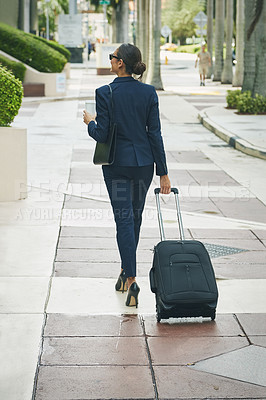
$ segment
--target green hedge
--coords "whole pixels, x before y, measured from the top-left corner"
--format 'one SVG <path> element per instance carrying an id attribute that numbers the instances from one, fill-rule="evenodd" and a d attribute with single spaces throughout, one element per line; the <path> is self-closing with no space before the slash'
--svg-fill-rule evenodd
<path id="1" fill-rule="evenodd" d="M 14 119 L 18 112 L 21 106 L 23 95 L 23 90 L 22 83 L 9 71 L 4 67 L 0 67 L 0 111 L 1 109 L 0 118 L 0 126 L 9 126 Z"/>
<path id="2" fill-rule="evenodd" d="M 266 97 L 256 94 L 253 98 L 250 91 L 248 91 L 241 93 L 238 97 L 237 105 L 237 109 L 239 113 L 258 114 L 262 114 L 266 113 Z"/>
<path id="3" fill-rule="evenodd" d="M 45 43 L 41 41 L 34 39 L 32 34 L 29 34 L 5 24 L 0 23 L 0 49 L 10 55 L 41 72 L 61 72 L 66 64 L 67 60 L 63 55 Z"/>
<path id="4" fill-rule="evenodd" d="M 246 91 L 242 93 L 238 90 L 232 91 L 228 90 L 227 98 L 226 96 L 228 108 L 236 108 L 239 113 L 244 114 L 266 114 L 266 97 L 257 94 L 253 98 L 250 91 Z"/>
<path id="5" fill-rule="evenodd" d="M 33 35 L 31 34 L 33 38 L 42 42 L 46 44 L 60 53 L 64 55 L 65 59 L 66 57 L 67 61 L 69 61 L 71 57 L 71 54 L 69 50 L 62 45 L 54 41 L 49 41 L 46 39 L 39 36 Z"/>
<path id="6" fill-rule="evenodd" d="M 241 93 L 241 90 L 227 90 L 227 97 L 226 95 L 227 106 L 228 108 L 235 109 L 237 108 L 237 104 L 238 98 Z"/>
<path id="7" fill-rule="evenodd" d="M 0 64 L 2 64 L 4 66 L 14 74 L 16 78 L 23 82 L 26 70 L 26 68 L 23 63 L 13 61 L 5 57 L 0 54 Z"/>

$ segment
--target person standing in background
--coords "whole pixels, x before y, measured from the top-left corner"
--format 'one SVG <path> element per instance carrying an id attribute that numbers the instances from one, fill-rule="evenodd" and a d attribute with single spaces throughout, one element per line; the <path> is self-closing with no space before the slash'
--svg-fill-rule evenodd
<path id="1" fill-rule="evenodd" d="M 200 86 L 205 86 L 205 79 L 208 72 L 208 69 L 211 65 L 211 59 L 210 54 L 207 50 L 206 52 L 206 47 L 204 43 L 201 48 L 201 51 L 197 54 L 197 58 L 195 62 L 195 67 L 196 69 L 198 62 L 199 64 L 200 84 Z"/>

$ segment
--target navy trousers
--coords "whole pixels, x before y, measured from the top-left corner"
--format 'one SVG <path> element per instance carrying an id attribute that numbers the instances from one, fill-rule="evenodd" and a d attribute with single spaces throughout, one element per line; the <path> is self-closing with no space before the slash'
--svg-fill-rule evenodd
<path id="1" fill-rule="evenodd" d="M 116 224 L 116 237 L 121 260 L 121 266 L 124 270 L 127 277 L 136 277 L 136 252 L 138 243 L 143 211 L 145 203 L 146 195 L 152 180 L 154 171 L 154 165 L 139 167 L 111 166 L 102 166 L 104 179 L 110 199 Z"/>

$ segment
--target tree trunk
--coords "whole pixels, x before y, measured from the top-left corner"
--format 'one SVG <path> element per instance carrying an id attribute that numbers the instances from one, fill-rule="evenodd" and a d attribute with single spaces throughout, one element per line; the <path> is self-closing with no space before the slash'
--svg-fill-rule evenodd
<path id="1" fill-rule="evenodd" d="M 223 54 L 224 32 L 224 0 L 218 0 L 217 2 L 216 0 L 215 17 L 215 57 L 214 76 L 213 81 L 220 81 L 221 79 L 222 72 L 223 66 Z"/>
<path id="2" fill-rule="evenodd" d="M 113 6 L 112 11 L 111 23 L 112 25 L 112 43 L 116 43 L 116 10 Z"/>
<path id="3" fill-rule="evenodd" d="M 255 36 L 255 32 L 252 33 L 249 41 L 247 38 L 247 33 L 248 29 L 252 22 L 254 13 L 255 5 L 256 0 L 245 0 L 245 35 L 244 58 L 244 77 L 243 82 L 242 91 L 250 91 L 253 93 L 254 84 L 255 80 L 256 66 L 256 49 Z"/>
<path id="4" fill-rule="evenodd" d="M 146 14 L 146 6 L 147 2 L 144 1 L 146 0 L 138 0 L 138 12 L 137 31 L 138 35 L 137 36 L 137 44 L 142 54 L 143 62 L 147 63 L 148 55 L 148 51 L 146 38 L 148 35 L 147 29 L 148 30 Z"/>
<path id="5" fill-rule="evenodd" d="M 161 78 L 160 63 L 160 40 L 161 32 L 160 34 L 161 26 L 161 0 L 150 0 L 149 3 L 149 57 L 148 70 L 147 75 L 146 82 L 154 86 L 158 90 L 163 90 L 163 86 Z"/>
<path id="6" fill-rule="evenodd" d="M 236 26 L 236 59 L 237 63 L 235 69 L 235 73 L 233 79 L 233 86 L 242 86 L 243 82 L 244 72 L 244 43 L 245 21 L 245 4 L 243 0 L 237 0 Z"/>
<path id="7" fill-rule="evenodd" d="M 224 65 L 222 74 L 221 83 L 225 84 L 229 84 L 232 83 L 233 74 L 232 67 L 232 47 L 233 25 L 233 0 L 227 0 L 226 5 L 226 57 Z"/>
<path id="8" fill-rule="evenodd" d="M 213 71 L 213 59 L 212 61 L 213 55 L 213 0 L 208 0 L 207 7 L 207 16 L 208 20 L 207 21 L 207 42 L 208 52 L 210 53 L 211 61 L 211 65 L 208 70 L 207 78 L 211 78 Z"/>
<path id="9" fill-rule="evenodd" d="M 129 30 L 128 23 L 128 14 L 129 16 L 128 9 L 128 0 L 120 0 L 116 8 L 116 42 L 119 43 L 127 43 L 128 41 L 128 28 Z"/>
<path id="10" fill-rule="evenodd" d="M 257 24 L 255 33 L 256 47 L 256 71 L 253 91 L 253 95 L 258 94 L 262 95 L 266 97 L 266 5 L 264 1 L 262 12 L 260 16 Z"/>

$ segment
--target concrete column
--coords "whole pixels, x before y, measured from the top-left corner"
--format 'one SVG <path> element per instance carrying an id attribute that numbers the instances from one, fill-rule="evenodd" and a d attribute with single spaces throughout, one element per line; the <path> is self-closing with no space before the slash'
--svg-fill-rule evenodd
<path id="1" fill-rule="evenodd" d="M 23 29 L 24 31 L 29 33 L 30 31 L 30 0 L 24 0 L 23 3 Z"/>
<path id="2" fill-rule="evenodd" d="M 69 13 L 70 15 L 77 14 L 77 0 L 69 0 Z"/>
<path id="3" fill-rule="evenodd" d="M 37 0 L 30 0 L 30 32 L 36 34 L 38 31 L 38 22 L 37 5 Z"/>

